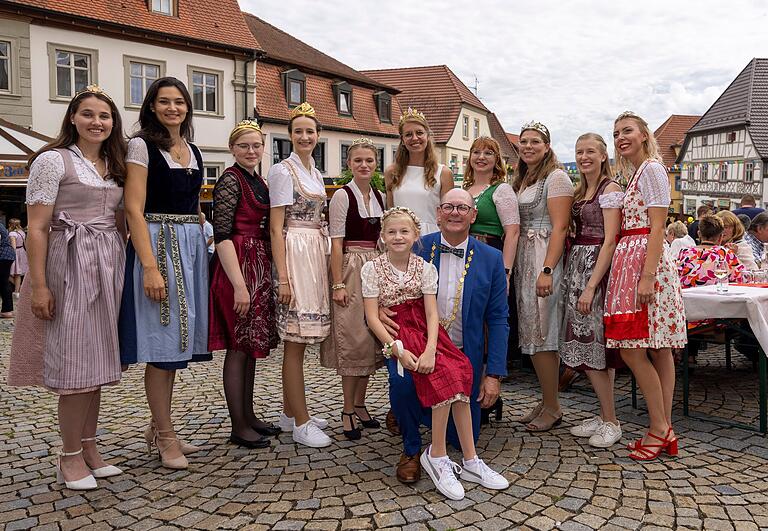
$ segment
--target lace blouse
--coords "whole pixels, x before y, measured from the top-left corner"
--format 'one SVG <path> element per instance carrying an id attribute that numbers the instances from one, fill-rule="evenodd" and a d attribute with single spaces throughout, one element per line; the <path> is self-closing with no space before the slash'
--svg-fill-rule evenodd
<path id="1" fill-rule="evenodd" d="M 346 192 L 342 189 L 338 189 L 331 198 L 329 205 L 329 234 L 331 238 L 345 238 L 347 213 L 349 208 L 349 198 Z M 369 199 L 368 210 L 366 211 L 362 194 L 354 181 L 350 181 L 347 185 L 351 190 L 355 197 L 358 207 L 358 213 L 361 218 L 381 217 L 383 212 L 372 191 L 369 194 Z M 386 201 L 385 194 L 382 193 L 382 200 Z"/>
<path id="2" fill-rule="evenodd" d="M 494 204 L 502 226 L 516 225 L 520 225 L 520 220 L 517 195 L 509 184 L 505 183 L 501 183 L 493 193 L 492 198 Z"/>
<path id="3" fill-rule="evenodd" d="M 129 140 L 126 158 L 126 163 L 134 163 L 147 169 L 149 162 L 149 157 L 146 142 L 141 138 L 136 137 Z M 173 159 L 169 152 L 161 149 L 159 150 L 171 169 L 184 167 Z M 198 169 L 197 160 L 188 141 L 187 146 L 190 158 L 187 168 Z"/>
<path id="4" fill-rule="evenodd" d="M 213 194 L 214 201 L 213 208 L 213 218 L 214 240 L 215 244 L 230 239 L 236 210 L 242 197 L 242 192 L 238 179 L 234 174 L 226 172 L 217 180 Z M 246 170 L 238 166 L 258 201 L 264 204 L 269 204 L 269 191 L 261 178 L 251 174 Z"/>
<path id="5" fill-rule="evenodd" d="M 556 169 L 549 174 L 546 178 L 547 195 L 546 199 L 570 196 L 574 196 L 574 189 L 573 184 L 570 179 L 564 171 L 560 169 Z M 518 199 L 520 203 L 530 203 L 535 199 L 537 191 L 538 182 L 532 184 L 520 192 Z"/>
<path id="6" fill-rule="evenodd" d="M 55 205 L 60 183 L 65 171 L 63 158 L 58 152 L 51 150 L 39 155 L 30 167 L 26 193 L 26 204 L 31 205 L 41 204 L 46 205 Z M 73 144 L 67 148 L 77 156 L 72 157 L 74 167 L 80 182 L 86 185 L 101 188 L 110 188 L 119 186 L 114 180 L 103 178 L 98 172 L 94 164 L 84 158 L 78 147 Z"/>
<path id="7" fill-rule="evenodd" d="M 407 271 L 403 272 L 392 266 L 385 254 L 364 264 L 361 270 L 362 292 L 364 298 L 378 298 L 380 306 L 389 307 L 399 304 L 407 300 L 418 299 L 425 294 L 436 294 L 438 285 L 438 272 L 434 265 L 415 255 L 410 256 Z M 377 265 L 384 271 L 383 275 L 377 274 Z"/>
<path id="8" fill-rule="evenodd" d="M 661 207 L 668 208 L 671 202 L 671 196 L 669 179 L 663 165 L 656 161 L 650 161 L 645 167 L 641 174 L 637 178 L 637 187 L 643 198 L 644 203 L 648 207 Z M 600 205 L 604 208 L 622 208 L 623 204 L 624 192 L 611 192 L 600 197 Z"/>

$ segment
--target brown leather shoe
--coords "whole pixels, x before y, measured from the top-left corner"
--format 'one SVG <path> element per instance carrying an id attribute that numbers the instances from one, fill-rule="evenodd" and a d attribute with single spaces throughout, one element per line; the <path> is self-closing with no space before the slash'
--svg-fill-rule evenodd
<path id="1" fill-rule="evenodd" d="M 397 478 L 400 482 L 408 484 L 418 482 L 421 476 L 421 466 L 419 460 L 419 455 L 409 456 L 403 453 L 398 463 L 396 470 L 396 474 Z"/>
<path id="2" fill-rule="evenodd" d="M 401 435 L 400 429 L 395 416 L 391 408 L 386 415 L 386 426 L 389 432 L 394 435 Z"/>

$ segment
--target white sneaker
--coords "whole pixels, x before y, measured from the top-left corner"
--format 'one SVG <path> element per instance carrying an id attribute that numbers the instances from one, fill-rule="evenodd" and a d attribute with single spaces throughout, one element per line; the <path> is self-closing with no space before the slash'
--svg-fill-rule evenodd
<path id="1" fill-rule="evenodd" d="M 463 459 L 463 465 L 460 474 L 460 479 L 469 482 L 478 483 L 484 487 L 496 490 L 502 490 L 509 487 L 509 483 L 506 478 L 486 465 L 482 459 L 475 457 L 476 458 L 468 462 Z"/>
<path id="2" fill-rule="evenodd" d="M 295 421 L 294 417 L 289 417 L 282 413 L 281 413 L 278 421 L 278 425 L 283 433 L 289 433 L 293 431 L 295 426 Z M 325 429 L 329 426 L 327 420 L 318 417 L 310 416 L 310 421 L 317 425 L 321 429 Z"/>
<path id="3" fill-rule="evenodd" d="M 318 448 L 326 447 L 332 444 L 332 439 L 325 434 L 312 420 L 311 420 L 302 425 L 296 426 L 293 430 L 293 440 L 298 443 L 311 447 Z"/>
<path id="4" fill-rule="evenodd" d="M 456 473 L 461 473 L 461 467 L 446 457 L 434 459 L 430 457 L 429 453 L 431 446 L 420 455 L 420 462 L 424 470 L 426 470 L 439 492 L 440 492 L 450 499 L 458 501 L 463 499 L 465 494 L 463 487 L 456 477 Z"/>
<path id="5" fill-rule="evenodd" d="M 589 442 L 590 446 L 601 448 L 607 448 L 618 442 L 622 436 L 622 432 L 620 426 L 609 422 L 604 422 L 597 431 L 597 432 L 590 437 Z"/>
<path id="6" fill-rule="evenodd" d="M 602 419 L 599 415 L 581 422 L 583 423 L 570 428 L 570 433 L 577 437 L 590 437 L 595 434 L 603 423 Z"/>

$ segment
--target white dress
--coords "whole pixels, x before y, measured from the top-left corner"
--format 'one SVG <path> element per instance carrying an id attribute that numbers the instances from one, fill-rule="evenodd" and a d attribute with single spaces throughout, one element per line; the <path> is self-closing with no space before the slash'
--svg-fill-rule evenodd
<path id="1" fill-rule="evenodd" d="M 439 231 L 436 216 L 436 212 L 440 203 L 441 189 L 440 176 L 443 168 L 443 164 L 439 164 L 435 173 L 436 184 L 429 189 L 425 188 L 424 167 L 418 166 L 408 166 L 399 187 L 393 190 L 393 206 L 408 207 L 421 219 L 421 236 Z"/>

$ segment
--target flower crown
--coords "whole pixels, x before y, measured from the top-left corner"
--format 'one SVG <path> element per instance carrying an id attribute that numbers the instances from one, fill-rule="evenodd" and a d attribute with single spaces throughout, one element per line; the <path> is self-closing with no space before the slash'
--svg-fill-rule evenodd
<path id="1" fill-rule="evenodd" d="M 382 223 L 388 218 L 394 215 L 399 214 L 406 214 L 411 218 L 418 230 L 421 230 L 421 221 L 412 210 L 406 207 L 397 206 L 388 209 L 383 212 L 381 219 Z"/>
<path id="2" fill-rule="evenodd" d="M 647 122 L 641 117 L 631 110 L 627 110 L 618 115 L 614 123 L 626 118 L 632 118 L 637 120 L 647 126 Z"/>
<path id="3" fill-rule="evenodd" d="M 110 102 L 114 103 L 111 97 L 100 87 L 96 84 L 92 84 L 85 87 L 85 88 L 77 92 L 74 97 L 77 98 L 84 94 L 96 94 L 101 95 L 107 98 Z"/>
<path id="4" fill-rule="evenodd" d="M 423 113 L 414 108 L 408 107 L 406 111 L 402 114 L 399 120 L 399 125 L 401 125 L 406 121 L 411 120 L 415 120 L 427 125 L 426 117 Z"/>
<path id="5" fill-rule="evenodd" d="M 230 138 L 232 138 L 242 131 L 247 130 L 251 130 L 256 132 L 263 133 L 257 121 L 253 119 L 247 118 L 237 123 L 233 129 L 230 134 Z"/>
<path id="6" fill-rule="evenodd" d="M 290 114 L 290 119 L 292 120 L 297 117 L 301 116 L 305 116 L 309 117 L 316 118 L 316 114 L 315 109 L 305 101 L 298 106 L 293 109 Z"/>
<path id="7" fill-rule="evenodd" d="M 540 122 L 536 121 L 531 121 L 522 126 L 520 134 L 527 130 L 534 130 L 542 134 L 549 143 L 550 140 L 550 134 L 546 126 Z"/>

